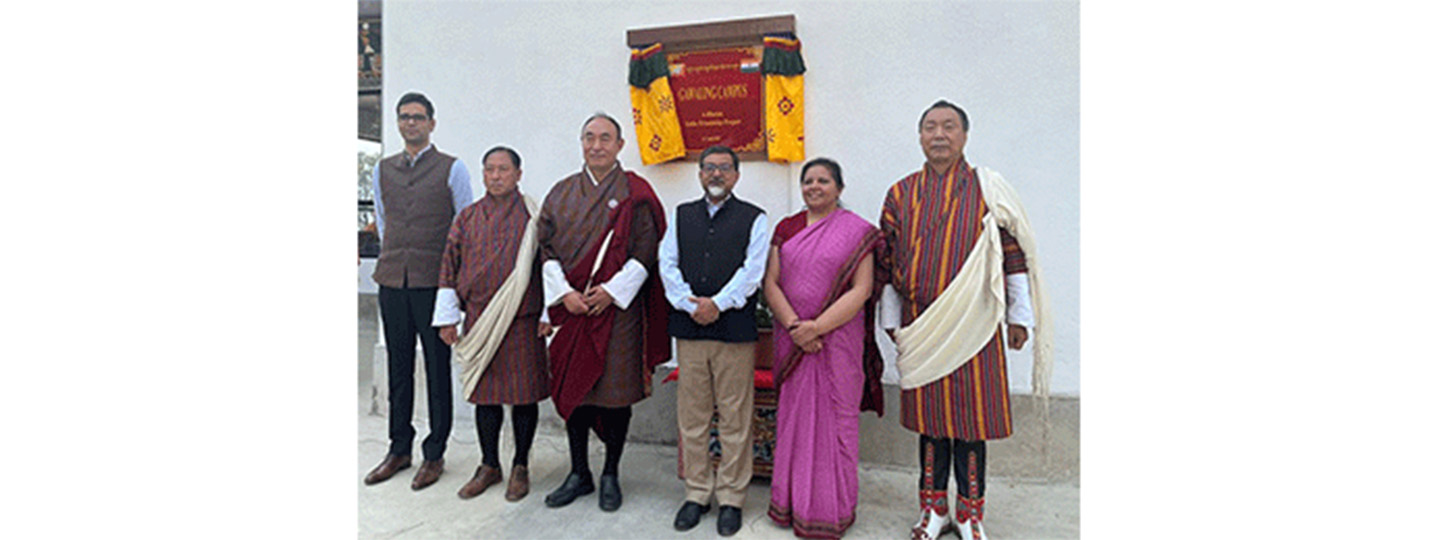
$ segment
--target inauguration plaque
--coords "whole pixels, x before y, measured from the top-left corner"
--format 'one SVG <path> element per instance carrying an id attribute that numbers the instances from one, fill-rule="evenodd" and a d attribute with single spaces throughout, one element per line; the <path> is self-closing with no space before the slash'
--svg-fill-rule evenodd
<path id="1" fill-rule="evenodd" d="M 764 96 L 760 68 L 763 48 L 754 46 L 666 54 L 666 59 L 670 69 L 670 86 L 676 101 L 676 107 L 687 152 L 700 152 L 714 144 L 726 145 L 738 152 L 756 152 L 764 150 L 762 113 Z"/>

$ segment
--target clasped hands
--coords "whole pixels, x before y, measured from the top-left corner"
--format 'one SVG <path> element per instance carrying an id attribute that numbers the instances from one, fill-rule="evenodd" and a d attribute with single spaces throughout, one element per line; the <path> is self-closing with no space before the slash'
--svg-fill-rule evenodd
<path id="1" fill-rule="evenodd" d="M 784 325 L 788 332 L 793 342 L 808 354 L 819 353 L 823 348 L 823 336 L 816 322 L 812 320 L 802 320 L 798 319 Z"/>
<path id="2" fill-rule="evenodd" d="M 687 298 L 697 306 L 690 316 L 697 324 L 704 325 L 708 325 L 713 323 L 719 318 L 720 312 L 719 308 L 711 298 L 707 297 L 696 297 L 692 296 Z"/>
<path id="3" fill-rule="evenodd" d="M 567 311 L 573 315 L 597 316 L 614 302 L 613 298 L 602 286 L 596 285 L 588 288 L 583 294 L 578 291 L 572 291 L 562 296 L 562 301 Z"/>

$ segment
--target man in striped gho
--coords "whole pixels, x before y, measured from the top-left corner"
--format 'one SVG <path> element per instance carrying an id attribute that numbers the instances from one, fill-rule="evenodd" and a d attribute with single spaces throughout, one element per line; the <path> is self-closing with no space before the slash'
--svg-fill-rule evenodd
<path id="1" fill-rule="evenodd" d="M 521 159 L 517 151 L 498 145 L 485 153 L 482 159 L 485 196 L 461 211 L 451 225 L 441 263 L 438 294 L 432 321 L 446 344 L 453 346 L 464 397 L 476 405 L 475 416 L 482 461 L 472 477 L 458 492 L 460 499 L 474 498 L 502 479 L 498 438 L 503 424 L 503 405 L 510 405 L 515 449 L 505 500 L 515 503 L 529 493 L 528 456 L 538 423 L 538 402 L 549 396 L 549 373 L 543 336 L 550 334 L 550 325 L 542 319 L 542 295 L 535 228 L 539 205 L 518 189 Z M 463 338 L 457 330 L 463 314 Z"/>
<path id="2" fill-rule="evenodd" d="M 919 488 L 921 515 L 911 534 L 913 539 L 932 540 L 954 527 L 963 540 L 986 538 L 982 526 L 985 483 L 985 441 L 1008 437 L 1012 431 L 1004 342 L 1017 351 L 1026 343 L 1031 328 L 1036 329 L 1036 392 L 1048 393 L 1048 331 L 1042 319 L 1044 312 L 1032 231 L 1014 190 L 997 172 L 968 164 L 963 153 L 969 129 L 968 115 L 957 105 L 941 99 L 925 111 L 919 123 L 920 142 L 927 161 L 924 167 L 893 184 L 886 196 L 880 225 L 885 244 L 876 277 L 883 283 L 880 320 L 897 344 L 902 426 L 919 434 L 920 473 Z M 948 477 L 953 467 L 957 482 L 956 511 L 952 522 L 948 514 Z"/>

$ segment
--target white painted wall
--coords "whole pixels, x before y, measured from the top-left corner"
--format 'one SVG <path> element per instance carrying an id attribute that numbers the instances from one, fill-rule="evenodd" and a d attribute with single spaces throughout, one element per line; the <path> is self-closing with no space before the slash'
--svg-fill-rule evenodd
<path id="1" fill-rule="evenodd" d="M 1060 395 L 1079 395 L 1079 8 L 1076 2 L 429 2 L 388 0 L 384 4 L 384 144 L 388 155 L 401 146 L 395 128 L 393 104 L 407 90 L 423 91 L 435 102 L 437 126 L 432 138 L 440 149 L 460 156 L 471 169 L 476 196 L 483 194 L 479 158 L 487 148 L 501 143 L 516 148 L 523 158 L 522 190 L 539 200 L 556 181 L 580 169 L 579 123 L 598 109 L 628 121 L 626 29 L 794 13 L 806 65 L 806 157 L 830 156 L 843 164 L 847 185 L 841 202 L 861 215 L 878 220 L 886 188 L 924 163 L 916 127 L 921 112 L 938 98 L 949 98 L 968 110 L 972 125 L 966 154 L 971 163 L 999 170 L 1018 189 L 1037 233 L 1056 329 L 1056 368 L 1051 390 Z M 767 209 L 774 221 L 803 207 L 796 188 L 800 166 L 744 161 L 736 194 Z M 682 162 L 643 167 L 633 141 L 627 141 L 620 161 L 650 180 L 667 208 L 700 195 L 694 162 Z M 1029 348 L 1011 356 L 1011 389 L 1028 393 L 1031 359 Z"/>

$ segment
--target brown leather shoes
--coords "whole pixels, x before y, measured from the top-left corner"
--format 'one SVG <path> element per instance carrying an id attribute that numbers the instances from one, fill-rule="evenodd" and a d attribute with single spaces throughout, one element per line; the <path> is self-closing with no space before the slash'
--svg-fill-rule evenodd
<path id="1" fill-rule="evenodd" d="M 502 478 L 501 471 L 497 468 L 482 464 L 477 469 L 472 478 L 459 490 L 458 495 L 461 499 L 469 499 L 481 494 L 489 487 L 500 482 Z"/>
<path id="2" fill-rule="evenodd" d="M 412 490 L 420 490 L 436 482 L 442 473 L 444 458 L 434 461 L 424 460 L 418 470 L 411 485 Z"/>
<path id="3" fill-rule="evenodd" d="M 529 492 L 530 486 L 528 476 L 528 468 L 524 465 L 513 465 L 505 497 L 508 502 L 515 502 L 525 497 Z"/>
<path id="4" fill-rule="evenodd" d="M 364 479 L 365 485 L 372 485 L 387 480 L 399 471 L 407 468 L 411 466 L 411 456 L 387 455 Z"/>

